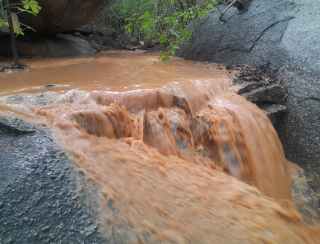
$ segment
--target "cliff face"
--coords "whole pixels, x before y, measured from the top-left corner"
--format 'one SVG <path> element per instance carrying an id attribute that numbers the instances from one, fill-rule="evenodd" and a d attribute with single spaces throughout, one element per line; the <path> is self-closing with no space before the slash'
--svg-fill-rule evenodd
<path id="1" fill-rule="evenodd" d="M 88 23 L 96 16 L 101 8 L 106 4 L 106 0 L 92 0 L 88 1 L 74 0 L 69 1 L 65 0 L 39 0 L 42 9 L 39 15 L 35 17 L 30 15 L 22 17 L 24 22 L 32 27 L 38 32 L 46 34 L 51 34 L 69 31 Z"/>

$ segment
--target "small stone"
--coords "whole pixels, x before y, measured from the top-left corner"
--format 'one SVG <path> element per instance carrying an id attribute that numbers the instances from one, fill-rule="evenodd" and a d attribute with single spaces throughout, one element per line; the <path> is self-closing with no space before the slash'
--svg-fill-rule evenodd
<path id="1" fill-rule="evenodd" d="M 51 88 L 56 87 L 56 84 L 48 84 L 44 86 L 47 88 Z"/>

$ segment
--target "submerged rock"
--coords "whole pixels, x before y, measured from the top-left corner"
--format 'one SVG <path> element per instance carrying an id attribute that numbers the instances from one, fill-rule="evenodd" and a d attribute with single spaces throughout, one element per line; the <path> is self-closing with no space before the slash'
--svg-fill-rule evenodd
<path id="1" fill-rule="evenodd" d="M 227 74 L 211 79 L 218 71 L 207 66 L 203 69 L 197 64 L 191 79 L 165 78 L 176 82 L 157 82 L 152 86 L 141 86 L 120 91 L 96 89 L 64 91 L 49 89 L 45 85 L 57 82 L 42 82 L 36 90 L 23 90 L 26 94 L 4 95 L 0 98 L 2 112 L 18 115 L 48 125 L 45 129 L 39 125 L 30 128 L 12 120 L 1 120 L 0 145 L 4 152 L 0 157 L 0 208 L 6 209 L 0 219 L 5 225 L 0 226 L 0 237 L 6 242 L 21 243 L 22 238 L 32 243 L 42 242 L 91 243 L 215 243 L 256 243 L 260 242 L 318 243 L 320 231 L 315 227 L 310 227 L 296 210 L 292 201 L 290 165 L 286 159 L 278 136 L 265 113 L 256 106 L 234 92 Z M 149 78 L 164 71 L 151 69 Z M 259 79 L 268 86 L 273 84 L 267 78 Z M 189 73 L 193 66 L 188 67 L 179 73 Z M 137 57 L 133 56 L 135 65 L 141 66 Z M 155 59 L 148 59 L 148 63 L 154 65 Z M 304 191 L 300 191 L 296 199 L 304 195 Z M 207 69 L 213 72 L 203 76 Z M 305 202 L 301 201 L 298 207 L 304 206 Z M 121 80 L 118 71 L 116 81 Z"/>
<path id="2" fill-rule="evenodd" d="M 156 243 L 160 240 L 165 240 L 170 243 L 182 243 L 187 240 L 192 243 L 222 243 L 257 242 L 261 239 L 281 243 L 284 238 L 289 238 L 292 243 L 304 242 L 300 237 L 307 233 L 310 242 L 316 241 L 317 233 L 303 227 L 303 221 L 291 204 L 290 175 L 288 165 L 283 153 L 279 140 L 266 115 L 255 106 L 239 96 L 223 92 L 223 85 L 202 82 L 171 84 L 162 88 L 124 92 L 98 91 L 90 93 L 85 99 L 38 110 L 38 114 L 49 120 L 53 124 L 64 147 L 74 156 L 76 165 L 85 171 L 90 178 L 102 190 L 107 206 L 115 208 L 118 215 L 113 216 L 101 210 L 105 223 L 122 223 L 117 226 L 119 233 L 124 229 L 129 232 L 129 236 L 125 235 L 125 243 L 134 243 L 136 239 L 144 243 Z M 262 233 L 249 229 L 251 225 L 271 230 L 273 235 L 268 237 Z M 289 221 L 283 225 L 285 229 L 292 228 L 294 235 L 283 232 L 281 220 Z M 221 228 L 232 225 L 232 237 Z M 267 203 L 264 195 L 274 199 Z M 130 223 L 127 229 L 120 226 L 125 223 Z M 277 201 L 286 206 L 286 210 L 276 203 Z M 231 225 L 232 219 L 236 219 L 237 223 Z M 256 187 L 260 191 L 256 191 L 248 185 Z"/>
<path id="3" fill-rule="evenodd" d="M 0 131 L 0 145 L 4 153 L 0 153 L 0 221 L 5 224 L 0 226 L 0 243 L 83 243 L 159 243 L 164 241 L 171 243 L 258 243 L 262 240 L 281 244 L 289 239 L 291 243 L 318 243 L 319 231 L 305 225 L 301 217 L 291 204 L 290 185 L 290 176 L 287 163 L 277 136 L 265 114 L 240 96 L 233 94 L 215 95 L 222 94 L 225 88 L 216 84 L 195 82 L 169 85 L 159 89 L 150 89 L 125 92 L 73 92 L 55 97 L 60 101 L 43 104 L 36 99 L 13 100 L 15 105 L 20 102 L 37 112 L 33 115 L 45 118 L 55 136 L 45 128 L 25 125 L 12 119 L 3 119 L 3 123 L 14 131 Z M 19 133 L 31 127 L 34 133 Z"/>

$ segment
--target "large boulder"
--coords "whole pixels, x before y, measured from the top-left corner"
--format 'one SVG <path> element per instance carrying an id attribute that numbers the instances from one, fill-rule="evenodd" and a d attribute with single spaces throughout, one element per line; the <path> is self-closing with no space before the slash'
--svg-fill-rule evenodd
<path id="1" fill-rule="evenodd" d="M 63 150 L 55 144 L 52 136 L 48 129 L 34 126 L 13 117 L 0 117 L 0 145 L 1 149 L 0 158 L 0 221 L 0 243 L 4 244 L 13 243 L 106 243 L 105 239 L 99 230 L 93 202 L 95 189 L 84 182 L 84 177 L 75 170 L 73 165 Z"/>
<path id="2" fill-rule="evenodd" d="M 39 4 L 41 5 L 42 9 L 39 15 L 35 16 L 27 15 L 23 17 L 23 22 L 24 22 L 34 28 L 37 32 L 47 34 L 51 34 L 69 31 L 88 23 L 94 19 L 102 8 L 106 4 L 106 0 L 92 0 L 88 1 L 74 0 L 69 1 L 65 0 L 39 0 Z"/>
<path id="3" fill-rule="evenodd" d="M 194 35 L 190 43 L 181 50 L 180 55 L 187 58 L 221 63 L 229 65 L 239 64 L 262 65 L 269 63 L 273 68 L 280 69 L 279 78 L 287 82 L 289 96 L 287 104 L 288 112 L 281 125 L 280 133 L 289 159 L 298 163 L 320 169 L 320 64 L 319 60 L 320 52 L 319 40 L 320 36 L 320 2 L 311 0 L 253 0 L 247 12 L 240 13 L 235 9 L 230 10 L 225 17 L 225 22 L 220 22 L 218 12 L 213 13 L 199 25 L 197 25 Z"/>
<path id="4" fill-rule="evenodd" d="M 94 55 L 97 51 L 88 41 L 80 37 L 74 35 L 68 34 L 56 34 L 58 35 L 48 38 L 43 38 L 43 37 L 32 40 L 17 40 L 17 48 L 20 56 L 27 57 L 65 57 Z M 9 36 L 0 38 L 0 55 L 11 57 L 11 49 L 7 48 L 10 46 L 10 41 Z"/>
<path id="5" fill-rule="evenodd" d="M 102 48 L 90 39 L 80 35 L 80 33 L 76 33 L 77 35 L 69 34 L 74 32 L 78 28 L 89 23 L 97 17 L 108 1 L 104 0 L 94 0 L 86 1 L 74 0 L 70 1 L 60 0 L 56 1 L 50 0 L 38 0 L 42 8 L 38 16 L 29 15 L 31 14 L 20 15 L 21 22 L 32 28 L 35 31 L 31 31 L 25 37 L 17 39 L 17 48 L 20 56 L 60 57 L 86 55 L 93 55 L 97 50 Z M 0 32 L 0 56 L 11 56 L 10 39 L 8 32 Z"/>

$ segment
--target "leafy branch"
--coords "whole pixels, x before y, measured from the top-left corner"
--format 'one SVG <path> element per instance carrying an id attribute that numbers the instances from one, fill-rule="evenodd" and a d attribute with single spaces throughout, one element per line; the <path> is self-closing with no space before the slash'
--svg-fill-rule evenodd
<path id="1" fill-rule="evenodd" d="M 174 55 L 181 45 L 183 43 L 191 38 L 192 32 L 189 27 L 191 23 L 208 15 L 209 12 L 212 11 L 221 0 L 204 0 L 200 1 L 196 0 L 117 0 L 112 4 L 110 12 L 114 17 L 116 24 L 115 28 L 119 28 L 119 26 L 124 26 L 123 31 L 129 34 L 130 37 L 135 39 L 139 42 L 160 44 L 165 49 L 161 54 L 161 59 L 168 59 L 169 57 Z"/>
<path id="2" fill-rule="evenodd" d="M 19 17 L 20 14 L 28 14 L 35 15 L 39 14 L 41 8 L 37 0 L 22 0 L 19 2 L 11 3 L 11 0 L 0 0 L 0 30 L 8 29 L 10 33 L 11 47 L 14 63 L 15 65 L 19 66 L 19 60 L 16 44 L 16 35 L 24 35 L 24 29 L 30 29 L 32 28 L 20 22 Z"/>

